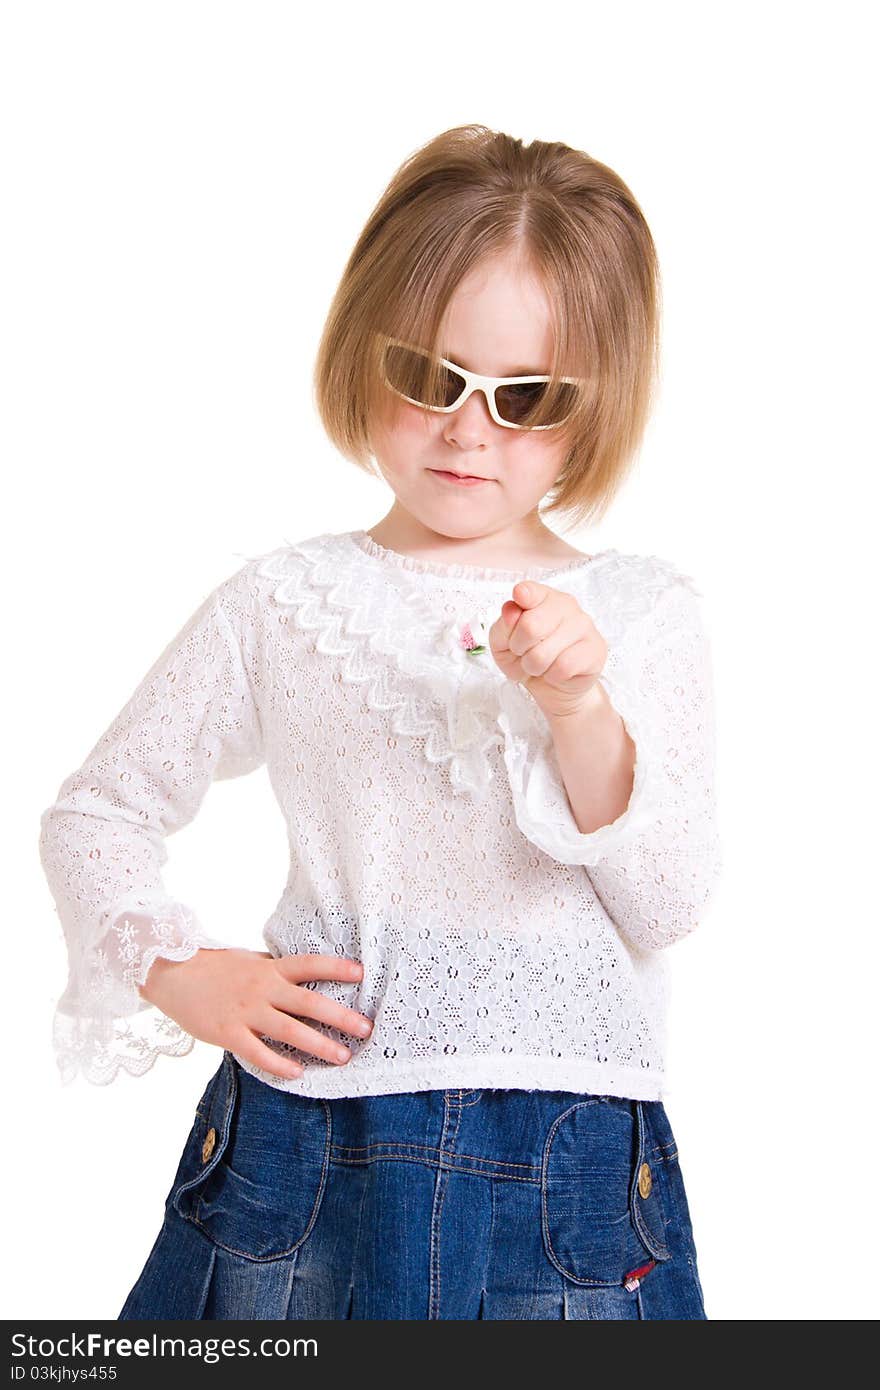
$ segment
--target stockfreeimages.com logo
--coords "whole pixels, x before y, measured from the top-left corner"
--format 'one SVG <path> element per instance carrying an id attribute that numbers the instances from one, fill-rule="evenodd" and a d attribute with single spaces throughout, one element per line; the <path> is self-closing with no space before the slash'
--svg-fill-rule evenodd
<path id="1" fill-rule="evenodd" d="M 86 1334 L 69 1333 L 56 1338 L 15 1332 L 11 1337 L 12 1356 L 20 1361 L 46 1361 L 78 1359 L 111 1361 L 118 1359 L 169 1357 L 183 1359 L 196 1359 L 212 1364 L 226 1358 L 245 1357 L 263 1357 L 318 1356 L 316 1338 L 263 1338 L 253 1343 L 250 1338 L 205 1338 L 163 1337 L 156 1333 L 146 1337 L 113 1337 L 94 1332 Z M 23 1379 L 29 1374 L 25 1364 L 13 1364 L 11 1379 Z"/>

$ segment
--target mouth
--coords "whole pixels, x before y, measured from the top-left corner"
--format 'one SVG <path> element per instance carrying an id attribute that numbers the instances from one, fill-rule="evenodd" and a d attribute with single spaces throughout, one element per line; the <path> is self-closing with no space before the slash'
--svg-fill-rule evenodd
<path id="1" fill-rule="evenodd" d="M 471 486 L 493 480 L 477 475 L 462 474 L 449 470 L 443 470 L 429 469 L 428 471 L 440 480 L 459 486 Z"/>

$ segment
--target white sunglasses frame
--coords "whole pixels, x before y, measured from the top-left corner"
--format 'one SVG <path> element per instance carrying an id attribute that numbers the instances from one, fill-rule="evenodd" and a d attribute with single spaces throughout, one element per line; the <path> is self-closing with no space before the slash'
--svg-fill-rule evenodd
<path id="1" fill-rule="evenodd" d="M 507 377 L 490 377 L 473 372 L 442 356 L 438 360 L 465 379 L 465 387 L 459 398 L 450 406 L 431 406 L 406 395 L 390 383 L 385 370 L 385 350 L 388 346 L 397 345 L 429 358 L 433 355 L 428 350 L 384 334 L 377 334 L 383 345 L 382 372 L 385 385 L 397 396 L 423 409 L 438 413 L 452 413 L 458 410 L 475 391 L 482 391 L 493 420 L 502 427 L 519 430 L 543 430 L 560 428 L 570 417 L 546 425 L 526 426 L 505 420 L 499 414 L 495 399 L 495 388 L 504 385 L 548 382 L 553 379 L 548 375 L 538 375 Z M 581 378 L 565 376 L 559 379 L 564 383 L 580 385 Z"/>

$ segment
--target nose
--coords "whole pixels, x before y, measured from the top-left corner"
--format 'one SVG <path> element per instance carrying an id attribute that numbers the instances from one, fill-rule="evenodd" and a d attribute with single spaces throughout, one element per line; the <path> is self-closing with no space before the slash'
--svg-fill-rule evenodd
<path id="1" fill-rule="evenodd" d="M 472 447 L 487 436 L 493 429 L 498 428 L 490 413 L 488 399 L 482 388 L 476 388 L 459 409 L 449 415 L 447 426 L 447 438 L 458 443 L 462 447 Z"/>

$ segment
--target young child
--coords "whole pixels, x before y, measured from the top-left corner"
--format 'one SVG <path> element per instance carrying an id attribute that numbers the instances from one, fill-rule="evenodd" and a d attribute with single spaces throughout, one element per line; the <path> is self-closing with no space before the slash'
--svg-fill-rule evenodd
<path id="1" fill-rule="evenodd" d="M 359 467 L 374 459 L 395 500 L 372 530 L 327 531 L 247 560 L 203 601 L 41 819 L 41 857 L 69 945 L 70 981 L 56 1012 L 54 1038 L 63 1078 L 105 1083 L 207 1040 L 224 1053 L 198 1104 L 153 1248 L 119 1318 L 241 1319 L 706 1318 L 676 1142 L 663 1105 L 666 949 L 700 924 L 718 878 L 711 660 L 695 584 L 665 559 L 609 549 L 584 555 L 546 526 L 544 515 L 601 516 L 618 489 L 645 429 L 656 379 L 660 279 L 651 235 L 633 194 L 613 171 L 580 151 L 467 126 L 442 133 L 401 165 L 361 234 L 330 309 L 316 367 L 316 403 L 332 443 Z M 164 838 L 192 820 L 213 781 L 265 766 L 289 831 L 291 872 L 257 953 L 217 939 L 163 886 Z"/>

